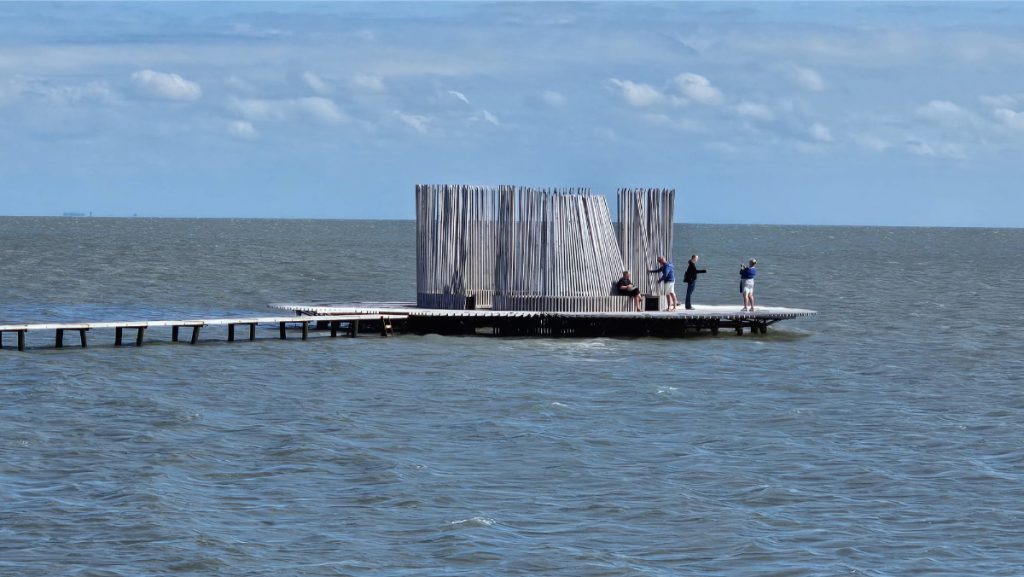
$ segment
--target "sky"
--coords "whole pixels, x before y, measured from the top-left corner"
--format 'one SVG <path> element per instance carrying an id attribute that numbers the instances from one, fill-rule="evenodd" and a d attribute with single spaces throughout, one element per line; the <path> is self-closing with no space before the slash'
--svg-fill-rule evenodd
<path id="1" fill-rule="evenodd" d="M 0 3 L 0 8 L 0 214 L 49 216 L 72 212 L 103 216 L 364 219 L 413 219 L 416 183 L 585 187 L 611 198 L 619 187 L 675 188 L 677 223 L 1021 227 L 1024 217 L 1024 3 L 890 3 L 462 2 Z"/>

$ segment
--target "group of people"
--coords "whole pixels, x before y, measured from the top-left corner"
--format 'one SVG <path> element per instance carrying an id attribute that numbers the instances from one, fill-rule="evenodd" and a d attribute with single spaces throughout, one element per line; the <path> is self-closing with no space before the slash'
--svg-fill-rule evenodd
<path id="1" fill-rule="evenodd" d="M 675 292 L 675 274 L 673 265 L 662 256 L 657 256 L 658 267 L 647 271 L 650 274 L 661 274 L 657 282 L 665 284 L 664 288 L 668 303 L 667 311 L 677 310 L 679 304 Z M 743 300 L 743 311 L 754 311 L 754 281 L 757 274 L 756 259 L 751 258 L 747 263 L 741 264 L 740 273 L 740 290 Z M 685 310 L 692 310 L 691 298 L 694 291 L 698 275 L 708 272 L 704 269 L 697 269 L 697 263 L 700 257 L 694 253 L 690 258 L 688 265 L 683 277 L 683 281 L 687 286 L 685 297 Z M 630 271 L 625 270 L 617 283 L 618 293 L 632 297 L 636 311 L 644 310 L 643 296 L 631 279 Z"/>

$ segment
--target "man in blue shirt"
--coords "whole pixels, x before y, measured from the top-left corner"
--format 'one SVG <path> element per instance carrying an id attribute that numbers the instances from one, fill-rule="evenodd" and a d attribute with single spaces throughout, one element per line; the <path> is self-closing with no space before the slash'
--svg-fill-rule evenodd
<path id="1" fill-rule="evenodd" d="M 741 264 L 740 273 L 741 282 L 740 287 L 740 291 L 743 297 L 743 311 L 754 311 L 754 306 L 755 302 L 754 295 L 754 285 L 757 272 L 756 266 L 757 262 L 756 259 L 750 259 L 748 264 L 745 265 Z"/>
<path id="2" fill-rule="evenodd" d="M 662 273 L 658 281 L 665 283 L 665 288 L 667 299 L 667 311 L 675 310 L 678 305 L 678 301 L 676 297 L 674 288 L 675 278 L 673 265 L 666 260 L 664 256 L 658 256 L 657 261 L 660 267 L 647 272 L 649 273 Z"/>

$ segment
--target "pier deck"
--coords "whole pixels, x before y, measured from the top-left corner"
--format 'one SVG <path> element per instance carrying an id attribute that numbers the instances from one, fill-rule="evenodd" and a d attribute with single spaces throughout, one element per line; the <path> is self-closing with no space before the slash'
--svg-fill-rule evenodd
<path id="1" fill-rule="evenodd" d="M 114 331 L 114 346 L 122 346 L 125 329 L 136 331 L 134 342 L 135 346 L 142 346 L 146 329 L 171 327 L 171 341 L 178 342 L 181 328 L 192 329 L 188 340 L 192 345 L 198 342 L 201 329 L 205 327 L 227 327 L 227 341 L 236 341 L 236 328 L 240 326 L 248 328 L 247 340 L 255 340 L 257 325 L 277 325 L 279 339 L 286 339 L 288 326 L 300 325 L 302 339 L 308 339 L 311 322 L 317 327 L 329 331 L 333 338 L 342 332 L 352 337 L 369 328 L 386 336 L 393 333 L 393 322 L 404 320 L 406 315 L 385 313 L 373 314 L 352 313 L 348 314 L 326 314 L 314 318 L 306 316 L 286 316 L 167 320 L 141 320 L 86 322 L 0 324 L 0 348 L 4 348 L 4 334 L 17 332 L 17 348 L 22 351 L 26 349 L 26 333 L 41 331 L 54 331 L 54 348 L 64 347 L 64 332 L 78 332 L 81 346 L 88 347 L 87 333 L 92 330 L 105 329 Z"/>
<path id="2" fill-rule="evenodd" d="M 718 305 L 701 305 L 692 310 L 625 312 L 582 312 L 498 311 L 486 309 L 460 310 L 418 308 L 414 303 L 361 302 L 357 303 L 273 303 L 270 308 L 292 311 L 298 315 L 316 317 L 333 314 L 400 315 L 405 317 L 400 329 L 415 334 L 488 334 L 506 336 L 546 335 L 563 336 L 684 336 L 706 330 L 715 335 L 722 329 L 734 330 L 738 335 L 745 332 L 765 334 L 770 326 L 780 321 L 816 315 L 814 310 L 779 307 L 758 307 L 754 312 L 742 311 L 740 306 Z"/>

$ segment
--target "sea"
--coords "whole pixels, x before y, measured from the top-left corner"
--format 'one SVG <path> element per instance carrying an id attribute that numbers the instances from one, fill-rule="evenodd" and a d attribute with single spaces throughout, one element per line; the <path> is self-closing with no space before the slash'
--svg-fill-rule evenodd
<path id="1" fill-rule="evenodd" d="M 94 330 L 84 350 L 71 332 L 63 349 L 53 349 L 53 331 L 30 333 L 26 352 L 7 334 L 0 355 L 0 575 L 16 577 L 253 576 L 1024 576 L 1024 307 L 1020 299 L 1023 229 L 692 225 L 676 224 L 672 259 L 681 268 L 692 252 L 703 257 L 694 305 L 739 304 L 739 263 L 758 258 L 757 304 L 814 309 L 817 316 L 779 322 L 763 335 L 729 333 L 684 338 L 526 338 L 418 336 L 278 339 L 269 327 L 254 341 L 229 343 L 215 328 L 204 329 L 200 344 L 174 343 L 159 329 L 148 330 L 144 347 L 113 347 L 113 335 Z M 0 217 L 0 323 L 188 318 L 273 315 L 270 302 L 414 301 L 415 297 L 415 224 L 410 221 L 278 220 Z"/>

